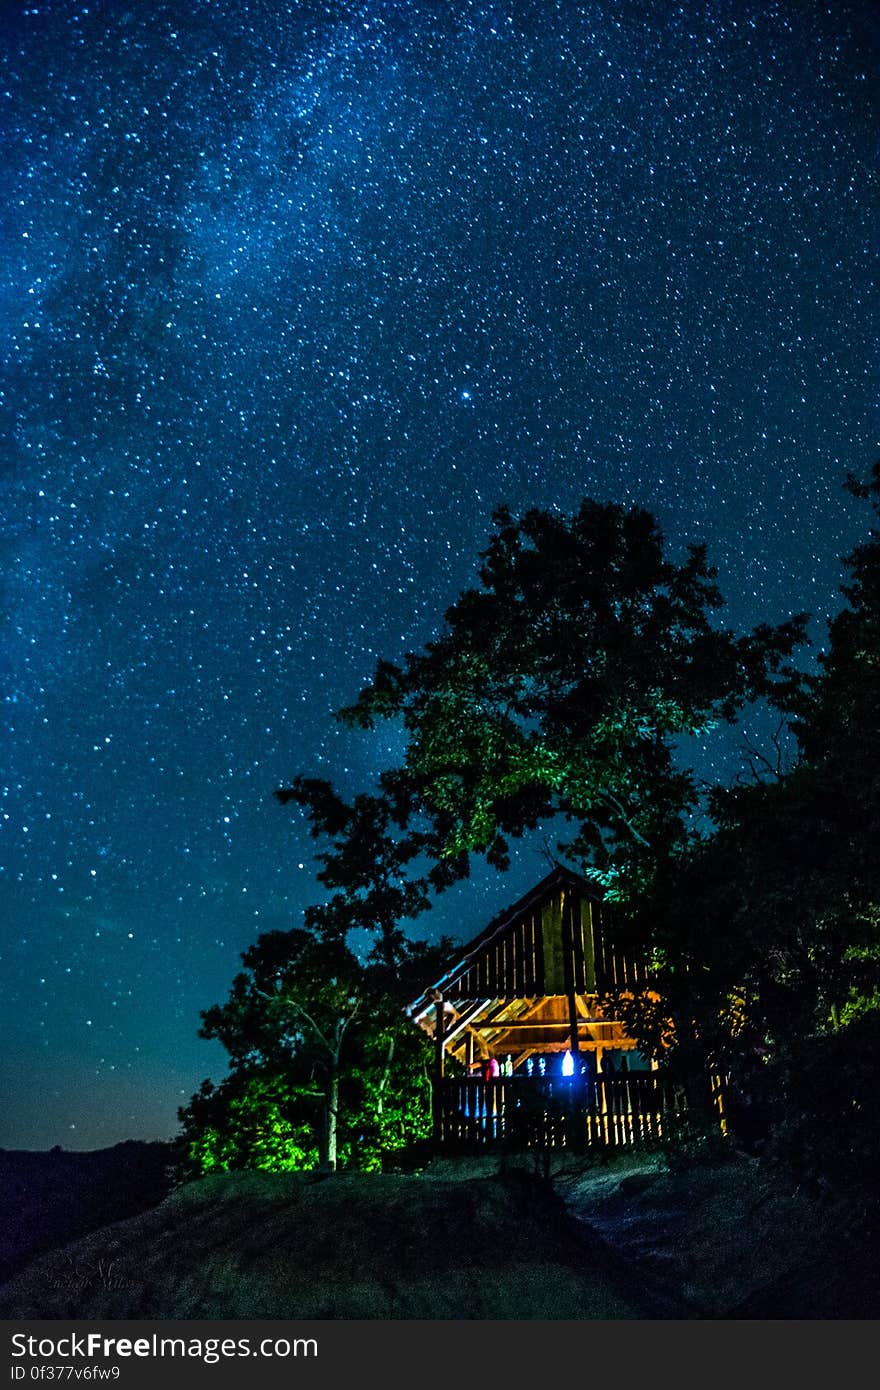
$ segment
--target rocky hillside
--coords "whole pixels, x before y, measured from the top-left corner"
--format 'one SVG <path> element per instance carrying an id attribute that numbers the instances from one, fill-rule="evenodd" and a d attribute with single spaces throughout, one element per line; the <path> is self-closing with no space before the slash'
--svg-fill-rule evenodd
<path id="1" fill-rule="evenodd" d="M 830 1202 L 816 1203 L 750 1158 L 670 1166 L 662 1157 L 636 1154 L 598 1163 L 581 1160 L 555 1163 L 549 1175 L 525 1160 L 520 1167 L 485 1161 L 438 1160 L 422 1174 L 239 1174 L 213 1177 L 179 1188 L 154 1208 L 34 1259 L 0 1290 L 0 1318 L 533 1319 L 877 1318 L 880 1314 L 880 1274 L 871 1233 L 855 1215 Z"/>
<path id="2" fill-rule="evenodd" d="M 875 1319 L 880 1317 L 880 1267 L 876 1255 L 877 1216 L 830 1199 L 817 1202 L 756 1159 L 735 1154 L 726 1161 L 678 1164 L 672 1170 L 659 1158 L 635 1154 L 605 1168 L 572 1166 L 556 1175 L 555 1186 L 575 1222 L 582 1223 L 626 1264 L 636 1279 L 649 1288 L 674 1290 L 686 1317 L 722 1319 Z"/>

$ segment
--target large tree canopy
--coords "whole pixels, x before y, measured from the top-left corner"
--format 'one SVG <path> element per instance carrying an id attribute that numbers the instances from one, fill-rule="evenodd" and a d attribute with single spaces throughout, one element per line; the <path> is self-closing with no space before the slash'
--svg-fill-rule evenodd
<path id="1" fill-rule="evenodd" d="M 379 661 L 373 680 L 337 718 L 368 730 L 384 719 L 400 721 L 407 741 L 404 762 L 380 776 L 378 790 L 347 803 L 324 781 L 299 776 L 279 797 L 306 807 L 314 835 L 324 841 L 319 878 L 334 894 L 310 919 L 323 932 L 343 936 L 354 925 L 377 931 L 390 960 L 399 943 L 399 922 L 429 906 L 431 894 L 466 876 L 474 853 L 503 869 L 509 862 L 510 840 L 558 817 L 571 828 L 559 851 L 618 898 L 636 892 L 682 839 L 695 794 L 693 777 L 674 758 L 674 741 L 735 718 L 745 702 L 771 693 L 790 673 L 784 662 L 804 635 L 804 617 L 739 636 L 713 621 L 723 602 L 702 546 L 691 546 L 683 563 L 668 559 L 656 521 L 645 511 L 585 500 L 573 516 L 533 509 L 516 521 L 504 507 L 495 513 L 496 530 L 481 558 L 480 586 L 466 590 L 448 611 L 439 637 L 400 664 Z"/>

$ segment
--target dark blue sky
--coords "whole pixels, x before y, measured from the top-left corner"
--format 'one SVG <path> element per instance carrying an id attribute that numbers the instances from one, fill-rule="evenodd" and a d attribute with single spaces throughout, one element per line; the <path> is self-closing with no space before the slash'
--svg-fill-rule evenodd
<path id="1" fill-rule="evenodd" d="M 326 775 L 353 791 L 396 752 L 388 740 L 339 732 L 330 712 L 353 697 L 379 654 L 394 658 L 425 640 L 472 571 L 496 505 L 573 507 L 585 495 L 650 507 L 674 547 L 705 539 L 736 625 L 808 609 L 821 619 L 838 607 L 839 559 L 867 522 L 840 482 L 873 462 L 876 441 L 877 9 L 847 0 L 789 3 L 292 4 L 222 0 L 136 6 L 56 0 L 3 15 L 2 166 L 2 700 L 0 839 L 3 988 L 0 1145 L 85 1147 L 174 1132 L 177 1110 L 205 1074 L 221 1075 L 223 1053 L 196 1038 L 199 1010 L 224 997 L 241 952 L 261 929 L 297 924 L 303 904 L 319 899 L 303 829 L 270 795 L 299 770 Z M 419 926 L 468 936 L 546 867 L 527 849 L 506 880 L 480 874 Z"/>

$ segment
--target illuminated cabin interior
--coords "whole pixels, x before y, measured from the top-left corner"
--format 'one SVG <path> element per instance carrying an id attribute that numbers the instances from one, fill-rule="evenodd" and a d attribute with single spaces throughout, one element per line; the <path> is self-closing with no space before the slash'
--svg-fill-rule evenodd
<path id="1" fill-rule="evenodd" d="M 496 918 L 467 946 L 451 969 L 428 988 L 407 1009 L 409 1016 L 438 1044 L 438 1013 L 442 1018 L 442 1060 L 453 1057 L 471 1073 L 493 1056 L 517 1074 L 531 1059 L 569 1052 L 588 1058 L 595 1072 L 651 1068 L 621 1024 L 603 1012 L 599 1001 L 613 990 L 637 991 L 646 987 L 645 968 L 617 942 L 608 910 L 587 883 L 561 866 Z"/>
<path id="2" fill-rule="evenodd" d="M 609 1009 L 609 995 L 616 991 L 637 993 L 648 989 L 646 966 L 624 947 L 610 911 L 590 884 L 559 866 L 462 948 L 453 965 L 406 1008 L 407 1015 L 433 1040 L 435 1060 L 433 1082 L 434 1138 L 440 1146 L 466 1141 L 473 1145 L 512 1139 L 528 1113 L 531 1129 L 524 1143 L 555 1145 L 572 1142 L 574 1132 L 585 1142 L 624 1144 L 669 1127 L 670 1089 Z"/>

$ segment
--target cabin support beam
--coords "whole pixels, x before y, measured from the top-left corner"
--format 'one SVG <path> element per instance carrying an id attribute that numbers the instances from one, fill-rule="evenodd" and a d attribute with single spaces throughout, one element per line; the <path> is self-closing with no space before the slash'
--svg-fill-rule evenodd
<path id="1" fill-rule="evenodd" d="M 435 1145 L 442 1143 L 443 1128 L 443 1080 L 445 1068 L 444 1003 L 442 993 L 438 992 L 435 998 L 435 1054 L 433 1100 L 433 1134 Z"/>
<path id="2" fill-rule="evenodd" d="M 573 906 L 572 895 L 566 891 L 562 893 L 561 922 L 563 950 L 563 976 L 568 1005 L 568 1017 L 570 1037 L 570 1050 L 575 1058 L 579 1053 L 579 1043 L 578 1014 L 574 957 L 575 945 L 575 936 L 573 924 Z"/>

